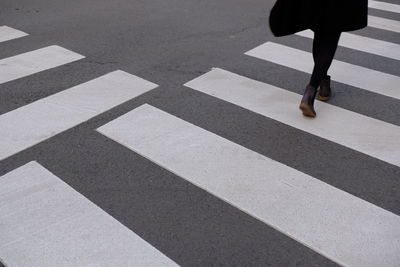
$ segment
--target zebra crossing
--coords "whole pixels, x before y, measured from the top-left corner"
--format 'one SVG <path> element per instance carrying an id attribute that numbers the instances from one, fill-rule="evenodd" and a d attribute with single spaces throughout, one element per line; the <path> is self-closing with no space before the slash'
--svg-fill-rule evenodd
<path id="1" fill-rule="evenodd" d="M 27 33 L 12 28 L 7 26 L 0 26 L 0 42 L 3 42 L 27 36 Z"/>
<path id="2" fill-rule="evenodd" d="M 398 141 L 400 137 L 400 127 L 396 125 L 390 124 L 324 103 L 318 103 L 316 106 L 319 111 L 319 120 L 299 120 L 297 115 L 297 106 L 300 95 L 262 83 L 219 69 L 215 69 L 210 72 L 186 84 L 189 87 L 202 92 L 232 103 L 304 131 L 364 153 L 400 167 L 400 156 L 399 158 L 400 144 Z"/>
<path id="3" fill-rule="evenodd" d="M 2 258 L 11 266 L 97 266 L 93 260 L 99 261 L 106 266 L 133 266 L 137 265 L 146 266 L 177 266 L 176 264 L 102 210 L 59 179 L 36 162 L 31 162 L 2 177 L 0 181 L 0 198 L 2 217 L 1 241 L 0 248 Z M 51 252 L 47 252 L 44 257 L 36 257 L 44 252 L 49 245 L 51 245 Z"/>
<path id="4" fill-rule="evenodd" d="M 379 9 L 384 11 L 388 11 L 398 13 L 400 13 L 400 6 L 398 5 L 385 2 L 379 1 L 369 0 L 369 6 L 370 8 Z"/>
<path id="5" fill-rule="evenodd" d="M 156 106 L 145 103 L 97 128 L 97 133 L 190 183 L 307 247 L 337 264 L 347 266 L 400 266 L 400 219 L 399 215 L 320 180 L 318 176 L 312 176 L 205 129 L 160 109 Z M 0 177 L 0 261 L 9 266 L 178 266 L 179 260 L 154 246 L 85 197 L 32 158 L 32 161 Z M 184 84 L 185 88 L 231 104 L 311 135 L 332 142 L 335 146 L 346 147 L 396 168 L 400 168 L 400 126 L 392 124 L 326 103 L 317 102 L 318 117 L 313 120 L 300 117 L 297 107 L 301 95 L 215 66 L 212 70 Z M 0 115 L 0 160 L 6 159 L 87 121 L 92 118 L 158 87 L 157 84 L 121 70 L 115 71 Z M 80 60 L 85 56 L 55 45 L 0 60 L 0 84 L 8 82 Z M 400 99 L 399 76 L 336 60 L 331 69 L 332 80 L 390 98 Z M 312 68 L 311 53 L 273 42 L 267 42 L 245 53 L 248 57 L 291 68 L 296 71 L 310 73 Z M 395 60 L 400 60 L 400 45 L 351 33 L 344 33 L 340 46 Z M 370 16 L 370 27 L 400 33 L 400 24 L 396 21 Z M 0 42 L 23 37 L 26 33 L 3 25 L 0 29 Z M 400 5 L 370 0 L 369 8 L 400 13 Z M 300 32 L 299 36 L 312 38 L 311 32 Z"/>
<path id="6" fill-rule="evenodd" d="M 79 124 L 91 118 L 152 89 L 158 86 L 157 85 L 122 71 L 116 71 L 72 88 L 63 91 L 17 109 L 0 116 L 0 134 L 2 138 L 0 142 L 2 149 L 0 153 L 0 160 L 4 159 Z"/>
<path id="7" fill-rule="evenodd" d="M 384 18 L 368 15 L 368 21 L 369 27 L 371 27 L 379 29 L 393 32 L 398 33 L 400 33 L 400 22 L 395 20 Z"/>
<path id="8" fill-rule="evenodd" d="M 400 92 L 397 88 L 400 83 L 400 77 L 386 73 L 356 65 L 344 62 L 338 60 L 334 60 L 330 69 L 330 72 L 333 80 L 339 82 L 376 93 L 395 98 L 400 100 Z M 268 42 L 247 52 L 246 55 L 252 56 L 264 60 L 288 67 L 307 73 L 312 73 L 313 62 L 311 53 L 272 42 Z M 293 57 L 298 60 L 293 61 Z"/>
<path id="9" fill-rule="evenodd" d="M 304 174 L 208 132 L 148 105 L 144 105 L 97 129 L 103 134 L 194 184 L 217 196 L 225 201 L 270 225 L 274 228 L 301 242 L 340 264 L 352 266 L 384 266 L 396 262 L 400 262 L 398 242 L 400 237 L 400 217 L 361 200 Z M 356 252 L 352 249 L 360 244 L 366 244 Z M 380 256 L 382 250 L 389 255 L 384 260 Z M 354 217 L 353 210 L 357 210 L 358 216 Z"/>
<path id="10" fill-rule="evenodd" d="M 393 59 L 400 60 L 400 45 L 398 44 L 388 42 L 366 37 L 361 36 L 354 34 L 346 33 L 342 33 L 339 45 L 343 47 L 360 51 L 389 58 L 389 59 Z M 309 30 L 297 33 L 297 35 L 308 38 L 313 38 L 313 33 Z"/>
<path id="11" fill-rule="evenodd" d="M 29 52 L 19 55 L 4 59 L 0 60 L 0 66 L 2 66 L 0 76 L 0 84 L 24 77 L 69 63 L 85 58 L 78 54 L 71 51 L 58 46 L 51 46 Z"/>

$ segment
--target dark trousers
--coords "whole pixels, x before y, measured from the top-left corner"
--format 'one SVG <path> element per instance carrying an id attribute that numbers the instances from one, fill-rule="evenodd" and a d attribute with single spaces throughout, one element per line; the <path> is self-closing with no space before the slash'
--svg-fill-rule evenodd
<path id="1" fill-rule="evenodd" d="M 336 52 L 341 33 L 342 32 L 324 32 L 316 31 L 314 35 L 313 47 L 313 51 L 314 67 L 310 81 L 310 85 L 314 87 L 314 88 L 318 88 L 322 80 L 328 77 L 327 74 L 332 62 Z"/>

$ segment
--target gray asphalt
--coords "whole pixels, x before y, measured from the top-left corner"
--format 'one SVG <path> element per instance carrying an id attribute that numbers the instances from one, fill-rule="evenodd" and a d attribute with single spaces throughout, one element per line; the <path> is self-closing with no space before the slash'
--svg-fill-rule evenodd
<path id="1" fill-rule="evenodd" d="M 0 115 L 7 112 L 117 69 L 123 70 L 158 84 L 158 88 L 119 106 L 80 125 L 0 162 L 0 176 L 34 159 L 169 257 L 182 266 L 336 266 L 331 261 L 266 225 L 96 132 L 95 129 L 145 103 L 150 104 L 241 145 L 301 171 L 394 213 L 400 215 L 400 168 L 389 164 L 222 101 L 189 89 L 181 85 L 215 67 L 221 68 L 301 94 L 310 76 L 287 68 L 246 56 L 243 53 L 269 40 L 305 50 L 311 51 L 311 40 L 296 36 L 274 39 L 268 28 L 268 13 L 273 4 L 273 0 L 224 0 L 212 1 L 190 0 L 96 0 L 65 1 L 59 0 L 3 0 L 1 4 L 0 25 L 6 25 L 28 32 L 29 36 L 0 44 L 0 59 L 50 45 L 56 44 L 86 56 L 83 60 L 0 85 Z M 331 104 L 400 126 L 400 101 L 340 83 L 333 83 L 335 94 Z M 336 59 L 400 76 L 400 62 L 340 47 Z M 400 44 L 399 34 L 368 28 L 361 31 L 362 35 Z M 400 20 L 400 14 L 371 10 L 372 15 Z"/>

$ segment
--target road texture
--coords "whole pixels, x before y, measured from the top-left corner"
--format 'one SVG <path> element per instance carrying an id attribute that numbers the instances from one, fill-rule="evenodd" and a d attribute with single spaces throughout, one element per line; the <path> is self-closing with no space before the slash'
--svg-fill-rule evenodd
<path id="1" fill-rule="evenodd" d="M 340 195 L 345 192 L 364 201 L 366 207 L 382 210 L 398 225 L 400 212 L 400 166 L 382 157 L 341 143 L 334 138 L 341 135 L 340 128 L 332 140 L 318 132 L 314 134 L 236 103 L 229 102 L 183 85 L 214 69 L 218 68 L 301 95 L 309 78 L 309 73 L 244 54 L 267 41 L 310 52 L 312 39 L 296 35 L 280 38 L 273 37 L 268 27 L 268 15 L 274 0 L 224 0 L 212 1 L 190 0 L 114 0 L 87 0 L 73 1 L 51 0 L 3 0 L 0 5 L 0 24 L 26 32 L 27 36 L 0 43 L 0 60 L 53 45 L 59 46 L 85 57 L 78 60 L 0 84 L 0 124 L 6 134 L 10 133 L 4 122 L 5 115 L 32 103 L 117 70 L 121 70 L 155 84 L 156 88 L 117 104 L 89 118 L 15 153 L 10 153 L 0 161 L 0 191 L 7 196 L 0 200 L 0 248 L 6 249 L 13 242 L 1 244 L 1 237 L 13 238 L 1 220 L 15 223 L 11 206 L 12 192 L 2 191 L 12 179 L 9 174 L 34 160 L 102 210 L 127 228 L 175 263 L 182 266 L 331 266 L 351 262 L 361 263 L 362 259 L 349 260 L 339 253 L 334 256 L 326 246 L 327 241 L 313 243 L 295 230 L 291 231 L 241 206 L 233 194 L 225 197 L 211 190 L 207 185 L 199 186 L 185 176 L 185 169 L 174 168 L 174 160 L 161 163 L 145 153 L 146 145 L 155 142 L 157 125 L 162 128 L 164 119 L 155 122 L 142 151 L 137 147 L 131 147 L 101 131 L 101 127 L 140 107 L 147 104 L 198 127 L 190 138 L 202 137 L 205 131 L 213 134 L 203 151 L 212 151 L 202 161 L 194 157 L 200 172 L 212 181 L 228 171 L 222 165 L 219 172 L 209 173 L 207 158 L 227 156 L 225 165 L 236 160 L 241 170 L 251 167 L 240 163 L 246 161 L 244 149 L 280 163 L 286 168 L 294 169 L 299 177 L 315 177 Z M 399 146 L 394 141 L 400 125 L 400 93 L 383 94 L 338 81 L 333 81 L 334 96 L 329 103 L 333 106 L 362 116 L 384 124 L 382 129 L 394 129 L 386 144 L 381 135 L 371 138 L 384 150 Z M 390 75 L 396 79 L 400 76 L 400 60 L 341 46 L 337 51 L 337 60 Z M 45 262 L 46 256 L 56 260 L 59 255 L 52 250 L 52 243 L 41 237 L 44 249 L 31 253 L 22 248 L 18 252 L 22 263 Z M 400 32 L 369 27 L 353 34 L 400 45 Z M 238 157 L 225 155 L 216 135 L 240 146 Z M 370 8 L 370 16 L 400 21 L 400 13 Z M 176 147 L 189 147 L 178 136 L 169 147 L 159 143 L 161 159 Z M 91 258 L 92 251 L 87 251 L 91 262 L 81 262 L 82 266 L 111 266 L 112 259 Z M 9 267 L 20 266 L 16 260 L 0 249 L 0 259 Z M 80 262 L 71 253 L 61 256 L 66 262 Z M 251 189 L 241 187 L 243 195 L 252 200 Z M 400 237 L 398 228 L 389 234 L 395 239 Z M 398 238 L 392 247 L 395 251 L 400 248 Z M 36 130 L 30 127 L 23 129 L 28 135 Z M 268 175 L 281 179 L 272 169 Z M 385 3 L 400 4 L 397 0 L 386 0 Z M 130 253 L 121 249 L 121 259 Z M 354 210 L 354 218 L 365 216 Z M 317 213 L 314 219 L 317 226 L 320 219 Z M 182 126 L 182 136 L 187 137 L 184 132 L 187 126 Z M 394 151 L 393 157 L 400 156 L 400 151 Z M 76 243 L 86 236 L 78 235 Z M 368 73 L 357 78 L 367 79 Z M 149 266 L 143 262 L 134 265 Z M 234 177 L 240 170 L 231 172 Z M 227 181 L 219 186 L 229 186 Z M 389 252 L 388 258 L 396 258 Z M 299 110 L 298 119 L 303 120 Z M 358 248 L 353 246 L 355 256 Z M 40 206 L 36 211 L 41 214 Z"/>

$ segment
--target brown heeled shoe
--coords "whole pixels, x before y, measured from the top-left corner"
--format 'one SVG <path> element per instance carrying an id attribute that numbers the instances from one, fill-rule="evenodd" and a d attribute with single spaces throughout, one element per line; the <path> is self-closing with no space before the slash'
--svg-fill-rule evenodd
<path id="1" fill-rule="evenodd" d="M 315 117 L 316 115 L 316 113 L 314 109 L 314 101 L 317 93 L 317 89 L 314 87 L 310 85 L 308 85 L 305 90 L 304 94 L 299 107 L 302 111 L 304 116 L 311 117 Z"/>
<path id="2" fill-rule="evenodd" d="M 330 88 L 331 77 L 329 76 L 327 76 L 327 78 L 322 80 L 319 89 L 318 96 L 318 100 L 323 101 L 327 101 L 330 99 L 331 95 L 331 86 Z"/>

